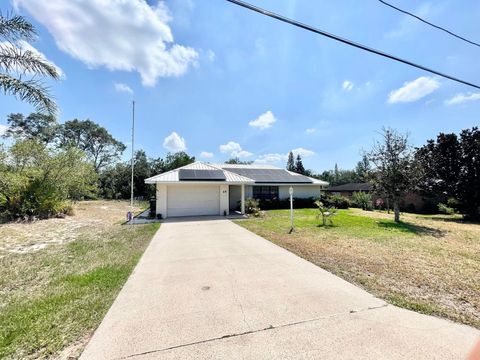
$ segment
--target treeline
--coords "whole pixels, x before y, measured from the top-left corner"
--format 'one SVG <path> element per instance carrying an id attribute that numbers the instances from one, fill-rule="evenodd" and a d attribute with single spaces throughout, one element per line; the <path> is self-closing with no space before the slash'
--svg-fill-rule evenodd
<path id="1" fill-rule="evenodd" d="M 388 201 L 393 207 L 395 214 L 395 220 L 399 221 L 399 205 L 402 198 L 409 193 L 415 193 L 436 199 L 443 211 L 460 212 L 466 219 L 480 221 L 480 131 L 477 126 L 470 129 L 462 130 L 458 135 L 454 133 L 440 133 L 435 140 L 431 139 L 427 141 L 425 145 L 415 148 L 411 145 L 407 134 L 402 134 L 392 129 L 383 129 L 381 140 L 376 141 L 372 149 L 365 152 L 354 170 L 339 170 L 337 164 L 333 170 L 317 174 L 307 170 L 305 174 L 327 181 L 332 185 L 339 185 L 352 182 L 368 182 L 373 185 L 375 193 Z M 289 160 L 287 168 L 292 164 Z"/>
<path id="2" fill-rule="evenodd" d="M 60 125 L 53 116 L 40 113 L 34 113 L 27 116 L 20 114 L 11 114 L 6 118 L 9 126 L 4 136 L 12 141 L 11 147 L 0 146 L 0 220 L 9 220 L 19 218 L 27 219 L 37 217 L 43 218 L 62 213 L 68 213 L 71 208 L 71 201 L 100 198 L 123 199 L 130 197 L 131 161 L 121 161 L 121 157 L 126 147 L 123 143 L 113 137 L 105 128 L 90 120 L 70 120 Z M 147 197 L 153 195 L 154 189 L 144 183 L 145 178 L 163 172 L 191 163 L 196 159 L 183 152 L 168 155 L 164 158 L 148 158 L 144 151 L 136 151 L 135 158 L 134 192 L 136 197 Z"/>

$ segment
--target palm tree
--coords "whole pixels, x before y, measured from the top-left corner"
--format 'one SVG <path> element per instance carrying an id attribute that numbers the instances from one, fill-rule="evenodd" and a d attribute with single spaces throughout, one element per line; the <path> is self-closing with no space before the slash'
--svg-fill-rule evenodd
<path id="1" fill-rule="evenodd" d="M 0 89 L 7 95 L 12 95 L 35 106 L 38 112 L 46 112 L 51 115 L 55 115 L 57 111 L 57 105 L 50 95 L 49 90 L 38 77 L 48 77 L 56 80 L 60 78 L 60 74 L 56 67 L 40 55 L 22 46 L 22 41 L 26 41 L 33 40 L 36 35 L 33 25 L 20 16 L 5 16 L 0 13 Z"/>

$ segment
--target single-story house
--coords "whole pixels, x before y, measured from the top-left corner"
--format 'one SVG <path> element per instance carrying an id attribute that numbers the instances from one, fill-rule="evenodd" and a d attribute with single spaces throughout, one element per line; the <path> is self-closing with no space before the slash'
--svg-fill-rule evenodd
<path id="1" fill-rule="evenodd" d="M 156 214 L 161 214 L 163 218 L 183 216 L 216 215 L 228 215 L 231 211 L 239 209 L 241 213 L 245 213 L 245 199 L 250 198 L 265 200 L 281 200 L 289 198 L 289 188 L 293 187 L 293 197 L 298 198 L 316 198 L 320 196 L 320 190 L 327 186 L 327 182 L 316 179 L 269 165 L 263 165 L 213 164 L 201 162 L 194 163 L 154 176 L 145 180 L 146 184 L 156 184 Z"/>
<path id="2" fill-rule="evenodd" d="M 434 197 L 429 197 L 413 191 L 409 191 L 403 195 L 400 201 L 400 210 L 405 211 L 427 213 L 435 212 L 439 200 Z M 368 183 L 349 183 L 341 185 L 333 186 L 325 189 L 326 194 L 340 195 L 352 200 L 354 192 L 362 192 L 373 193 L 374 189 L 372 184 Z M 373 194 L 373 200 L 375 204 L 380 199 L 382 203 L 381 207 L 387 207 L 387 201 L 379 194 Z"/>

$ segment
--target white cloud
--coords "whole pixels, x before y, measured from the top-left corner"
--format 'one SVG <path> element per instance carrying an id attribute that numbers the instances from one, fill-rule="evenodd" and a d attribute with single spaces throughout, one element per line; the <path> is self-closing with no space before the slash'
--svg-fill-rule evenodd
<path id="1" fill-rule="evenodd" d="M 119 92 L 127 92 L 131 94 L 133 94 L 133 90 L 127 85 L 122 83 L 114 83 L 115 90 Z"/>
<path id="2" fill-rule="evenodd" d="M 276 153 L 270 153 L 268 154 L 264 154 L 259 156 L 255 161 L 255 163 L 265 164 L 266 163 L 271 163 L 273 164 L 287 161 L 289 153 L 284 154 Z M 315 152 L 299 147 L 301 148 L 293 149 L 292 151 L 294 155 L 295 159 L 299 153 L 302 158 L 309 157 L 315 155 Z"/>
<path id="3" fill-rule="evenodd" d="M 155 5 L 151 6 L 144 0 L 89 0 L 77 1 L 51 0 L 47 1 L 29 0 L 13 0 L 14 6 L 25 10 L 39 22 L 47 28 L 54 38 L 58 48 L 93 68 L 104 67 L 110 70 L 137 71 L 141 76 L 144 86 L 154 86 L 159 77 L 179 76 L 184 74 L 191 65 L 195 65 L 198 55 L 197 51 L 192 48 L 175 44 L 171 29 L 168 24 L 171 19 L 168 9 L 162 1 L 158 1 Z"/>
<path id="4" fill-rule="evenodd" d="M 276 163 L 283 162 L 287 160 L 287 155 L 276 153 L 272 153 L 268 154 L 260 155 L 254 162 L 259 164 Z"/>
<path id="5" fill-rule="evenodd" d="M 267 111 L 256 119 L 249 122 L 249 126 L 254 127 L 256 127 L 263 130 L 269 128 L 277 121 L 274 115 L 271 111 Z"/>
<path id="6" fill-rule="evenodd" d="M 5 125 L 0 124 L 0 136 L 6 135 L 5 134 L 9 127 Z"/>
<path id="7" fill-rule="evenodd" d="M 354 83 L 348 80 L 345 80 L 342 85 L 342 88 L 347 91 L 351 91 L 354 87 Z"/>
<path id="8" fill-rule="evenodd" d="M 240 158 L 252 156 L 254 154 L 252 153 L 242 149 L 242 147 L 238 143 L 231 141 L 230 140 L 227 144 L 221 145 L 219 147 L 220 152 L 228 154 L 233 157 L 238 157 Z"/>
<path id="9" fill-rule="evenodd" d="M 205 151 L 203 151 L 200 153 L 200 157 L 205 158 L 211 158 L 215 155 L 213 153 Z"/>
<path id="10" fill-rule="evenodd" d="M 163 143 L 163 147 L 168 150 L 174 152 L 184 151 L 187 149 L 185 139 L 177 134 L 176 132 L 173 132 L 165 138 Z"/>
<path id="11" fill-rule="evenodd" d="M 480 93 L 471 93 L 465 94 L 461 93 L 456 95 L 452 98 L 445 101 L 445 104 L 450 105 L 454 105 L 461 104 L 467 102 L 480 100 Z"/>
<path id="12" fill-rule="evenodd" d="M 295 157 L 298 155 L 299 155 L 302 157 L 309 157 L 315 155 L 315 152 L 310 150 L 305 149 L 301 147 L 299 148 L 293 149 L 292 151 Z"/>
<path id="13" fill-rule="evenodd" d="M 314 128 L 308 128 L 305 130 L 307 134 L 312 134 L 316 132 L 316 129 Z"/>
<path id="14" fill-rule="evenodd" d="M 56 69 L 61 79 L 63 79 L 66 77 L 64 71 L 57 65 L 52 61 L 48 59 L 45 55 L 30 44 L 27 42 L 23 40 L 19 40 L 13 44 L 9 42 L 5 41 L 4 42 L 0 42 L 0 47 L 16 47 L 20 48 L 23 52 L 29 51 L 44 61 L 48 63 Z M 19 69 L 15 69 L 16 72 Z"/>
<path id="15" fill-rule="evenodd" d="M 433 78 L 429 77 L 422 76 L 413 81 L 409 82 L 405 82 L 401 88 L 391 91 L 388 97 L 388 103 L 413 102 L 418 100 L 428 95 L 436 90 L 440 87 L 440 82 Z"/>

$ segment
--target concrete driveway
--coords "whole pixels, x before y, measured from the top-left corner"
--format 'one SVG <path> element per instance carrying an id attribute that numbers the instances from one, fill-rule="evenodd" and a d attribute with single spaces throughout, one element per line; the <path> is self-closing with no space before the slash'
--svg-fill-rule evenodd
<path id="1" fill-rule="evenodd" d="M 387 304 L 366 292 L 227 220 L 220 219 L 207 221 L 164 222 L 82 355 L 82 359 L 230 359 L 463 359 L 480 336 L 480 332 L 470 327 L 404 310 Z"/>

